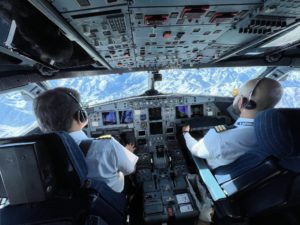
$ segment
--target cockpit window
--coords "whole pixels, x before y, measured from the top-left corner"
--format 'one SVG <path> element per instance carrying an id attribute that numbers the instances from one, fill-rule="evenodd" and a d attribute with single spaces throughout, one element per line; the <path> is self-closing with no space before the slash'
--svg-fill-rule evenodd
<path id="1" fill-rule="evenodd" d="M 163 78 L 162 81 L 155 83 L 155 88 L 160 92 L 166 94 L 174 93 L 187 94 L 198 94 L 220 96 L 232 96 L 232 91 L 235 86 L 239 87 L 246 81 L 261 74 L 265 69 L 265 67 L 239 67 L 235 68 L 218 68 L 196 69 L 177 69 L 161 70 L 160 72 Z M 69 79 L 53 80 L 49 82 L 52 87 L 62 86 L 74 88 L 80 92 L 82 97 L 82 101 L 91 104 L 128 97 L 140 95 L 144 93 L 149 87 L 148 77 L 150 73 L 148 72 L 136 72 L 120 75 L 117 74 L 75 78 Z"/>
<path id="2" fill-rule="evenodd" d="M 196 69 L 176 70 L 178 69 L 160 70 L 163 78 L 161 82 L 156 82 L 155 87 L 160 93 L 198 94 L 220 96 L 232 96 L 233 87 L 240 87 L 243 83 L 252 78 L 259 76 L 265 69 L 265 67 L 247 67 L 243 68 L 218 68 Z M 140 95 L 150 88 L 148 80 L 149 72 L 135 72 L 121 75 L 118 74 L 75 78 L 48 81 L 52 87 L 62 86 L 76 88 L 81 94 L 82 98 L 82 102 L 92 104 L 123 98 Z M 21 91 L 15 91 L 0 95 L 0 105 L 1 103 L 0 114 L 1 118 L 0 123 L 0 137 L 18 136 L 24 134 L 34 128 L 36 124 L 32 109 L 32 101 L 23 99 Z M 284 95 L 277 107 L 286 107 L 291 108 L 300 107 L 300 70 L 293 70 L 288 75 L 281 83 L 284 88 Z"/>
<path id="3" fill-rule="evenodd" d="M 300 106 L 300 70 L 294 70 L 290 72 L 287 75 L 286 79 L 282 80 L 281 83 L 283 87 L 284 91 L 283 92 L 283 96 L 281 100 L 277 105 L 276 107 L 281 108 L 279 107 L 288 108 L 299 108 Z"/>
<path id="4" fill-rule="evenodd" d="M 164 70 L 160 72 L 163 76 L 163 80 L 157 83 L 157 89 L 164 93 L 176 93 L 208 95 L 217 96 L 225 96 L 232 97 L 232 92 L 235 87 L 239 87 L 248 80 L 256 77 L 262 73 L 265 69 L 265 67 L 238 67 L 234 68 L 209 68 L 197 69 L 175 70 Z"/>
<path id="5" fill-rule="evenodd" d="M 148 89 L 148 72 L 136 72 L 134 73 L 128 73 L 120 75 L 118 74 L 102 75 L 98 76 L 84 77 L 48 81 L 51 86 L 54 87 L 62 86 L 76 89 L 81 95 L 81 99 L 83 103 L 93 104 L 122 98 L 134 96 L 138 95 L 142 93 Z"/>
<path id="6" fill-rule="evenodd" d="M 17 136 L 21 135 L 26 133 L 32 129 L 36 126 L 35 118 L 33 114 L 32 105 L 32 101 L 28 101 L 24 100 L 22 95 L 20 91 L 15 91 L 7 93 L 0 95 L 0 106 L 1 104 L 0 113 L 0 138 L 6 137 Z"/>

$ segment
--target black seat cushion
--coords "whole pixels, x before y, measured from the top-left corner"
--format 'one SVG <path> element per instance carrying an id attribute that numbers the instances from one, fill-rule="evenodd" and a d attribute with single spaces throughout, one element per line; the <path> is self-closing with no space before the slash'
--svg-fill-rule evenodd
<path id="1" fill-rule="evenodd" d="M 292 171 L 296 172 L 300 172 L 300 109 L 270 109 L 262 112 L 258 114 L 255 120 L 255 129 L 258 141 L 262 148 L 267 154 L 272 155 L 280 160 L 279 163 L 285 168 Z"/>

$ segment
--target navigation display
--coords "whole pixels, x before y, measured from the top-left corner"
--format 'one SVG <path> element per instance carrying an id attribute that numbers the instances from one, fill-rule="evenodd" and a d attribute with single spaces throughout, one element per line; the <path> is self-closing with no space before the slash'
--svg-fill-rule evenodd
<path id="1" fill-rule="evenodd" d="M 109 112 L 102 112 L 103 125 L 113 125 L 117 124 L 116 116 L 116 112 L 111 111 Z"/>
<path id="2" fill-rule="evenodd" d="M 129 111 L 119 111 L 119 115 L 120 123 L 123 124 L 133 123 L 133 111 L 131 110 L 127 110 Z"/>
<path id="3" fill-rule="evenodd" d="M 154 123 L 150 123 L 150 134 L 153 135 L 157 134 L 161 134 L 163 133 L 162 122 L 152 122 Z"/>
<path id="4" fill-rule="evenodd" d="M 149 108 L 149 118 L 150 122 L 152 120 L 160 120 L 162 119 L 161 112 L 161 108 L 159 107 L 157 108 Z"/>
<path id="5" fill-rule="evenodd" d="M 202 104 L 200 105 L 192 105 L 191 108 L 191 117 L 202 117 L 203 115 L 203 106 Z"/>
<path id="6" fill-rule="evenodd" d="M 188 106 L 186 105 L 182 105 L 180 106 L 176 106 L 176 118 L 179 119 L 184 118 L 188 118 Z"/>

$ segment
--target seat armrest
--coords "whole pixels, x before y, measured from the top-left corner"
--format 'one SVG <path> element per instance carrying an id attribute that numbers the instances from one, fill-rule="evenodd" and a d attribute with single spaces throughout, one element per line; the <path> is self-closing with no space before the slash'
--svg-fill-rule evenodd
<path id="1" fill-rule="evenodd" d="M 222 184 L 221 187 L 224 191 L 227 196 L 232 196 L 245 190 L 250 187 L 252 187 L 261 183 L 269 179 L 274 176 L 278 175 L 282 172 L 278 167 L 276 162 L 273 158 L 269 158 L 263 162 L 256 167 L 237 177 L 233 179 Z"/>
<path id="2" fill-rule="evenodd" d="M 202 180 L 206 186 L 213 200 L 216 201 L 224 199 L 226 199 L 226 196 L 222 189 L 216 180 L 214 176 L 209 168 L 206 164 L 204 160 L 200 158 L 193 156 L 192 157 L 195 163 L 199 174 Z"/>

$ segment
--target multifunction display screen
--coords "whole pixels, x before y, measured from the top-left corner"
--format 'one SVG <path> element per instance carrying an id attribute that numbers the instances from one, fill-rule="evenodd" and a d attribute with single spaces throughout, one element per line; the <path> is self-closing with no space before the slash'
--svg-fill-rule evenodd
<path id="1" fill-rule="evenodd" d="M 181 106 L 176 106 L 176 118 L 179 119 L 184 118 L 188 118 L 188 106 L 186 105 L 179 105 Z"/>
<path id="2" fill-rule="evenodd" d="M 149 119 L 150 121 L 155 120 L 160 120 L 162 119 L 161 112 L 161 108 L 159 107 L 157 108 L 149 108 Z"/>
<path id="3" fill-rule="evenodd" d="M 133 111 L 131 110 L 127 110 L 129 111 L 119 111 L 119 115 L 120 123 L 123 124 L 133 123 Z"/>
<path id="4" fill-rule="evenodd" d="M 102 115 L 103 125 L 113 125 L 117 124 L 116 113 L 117 112 L 111 111 L 109 112 L 102 112 Z"/>

